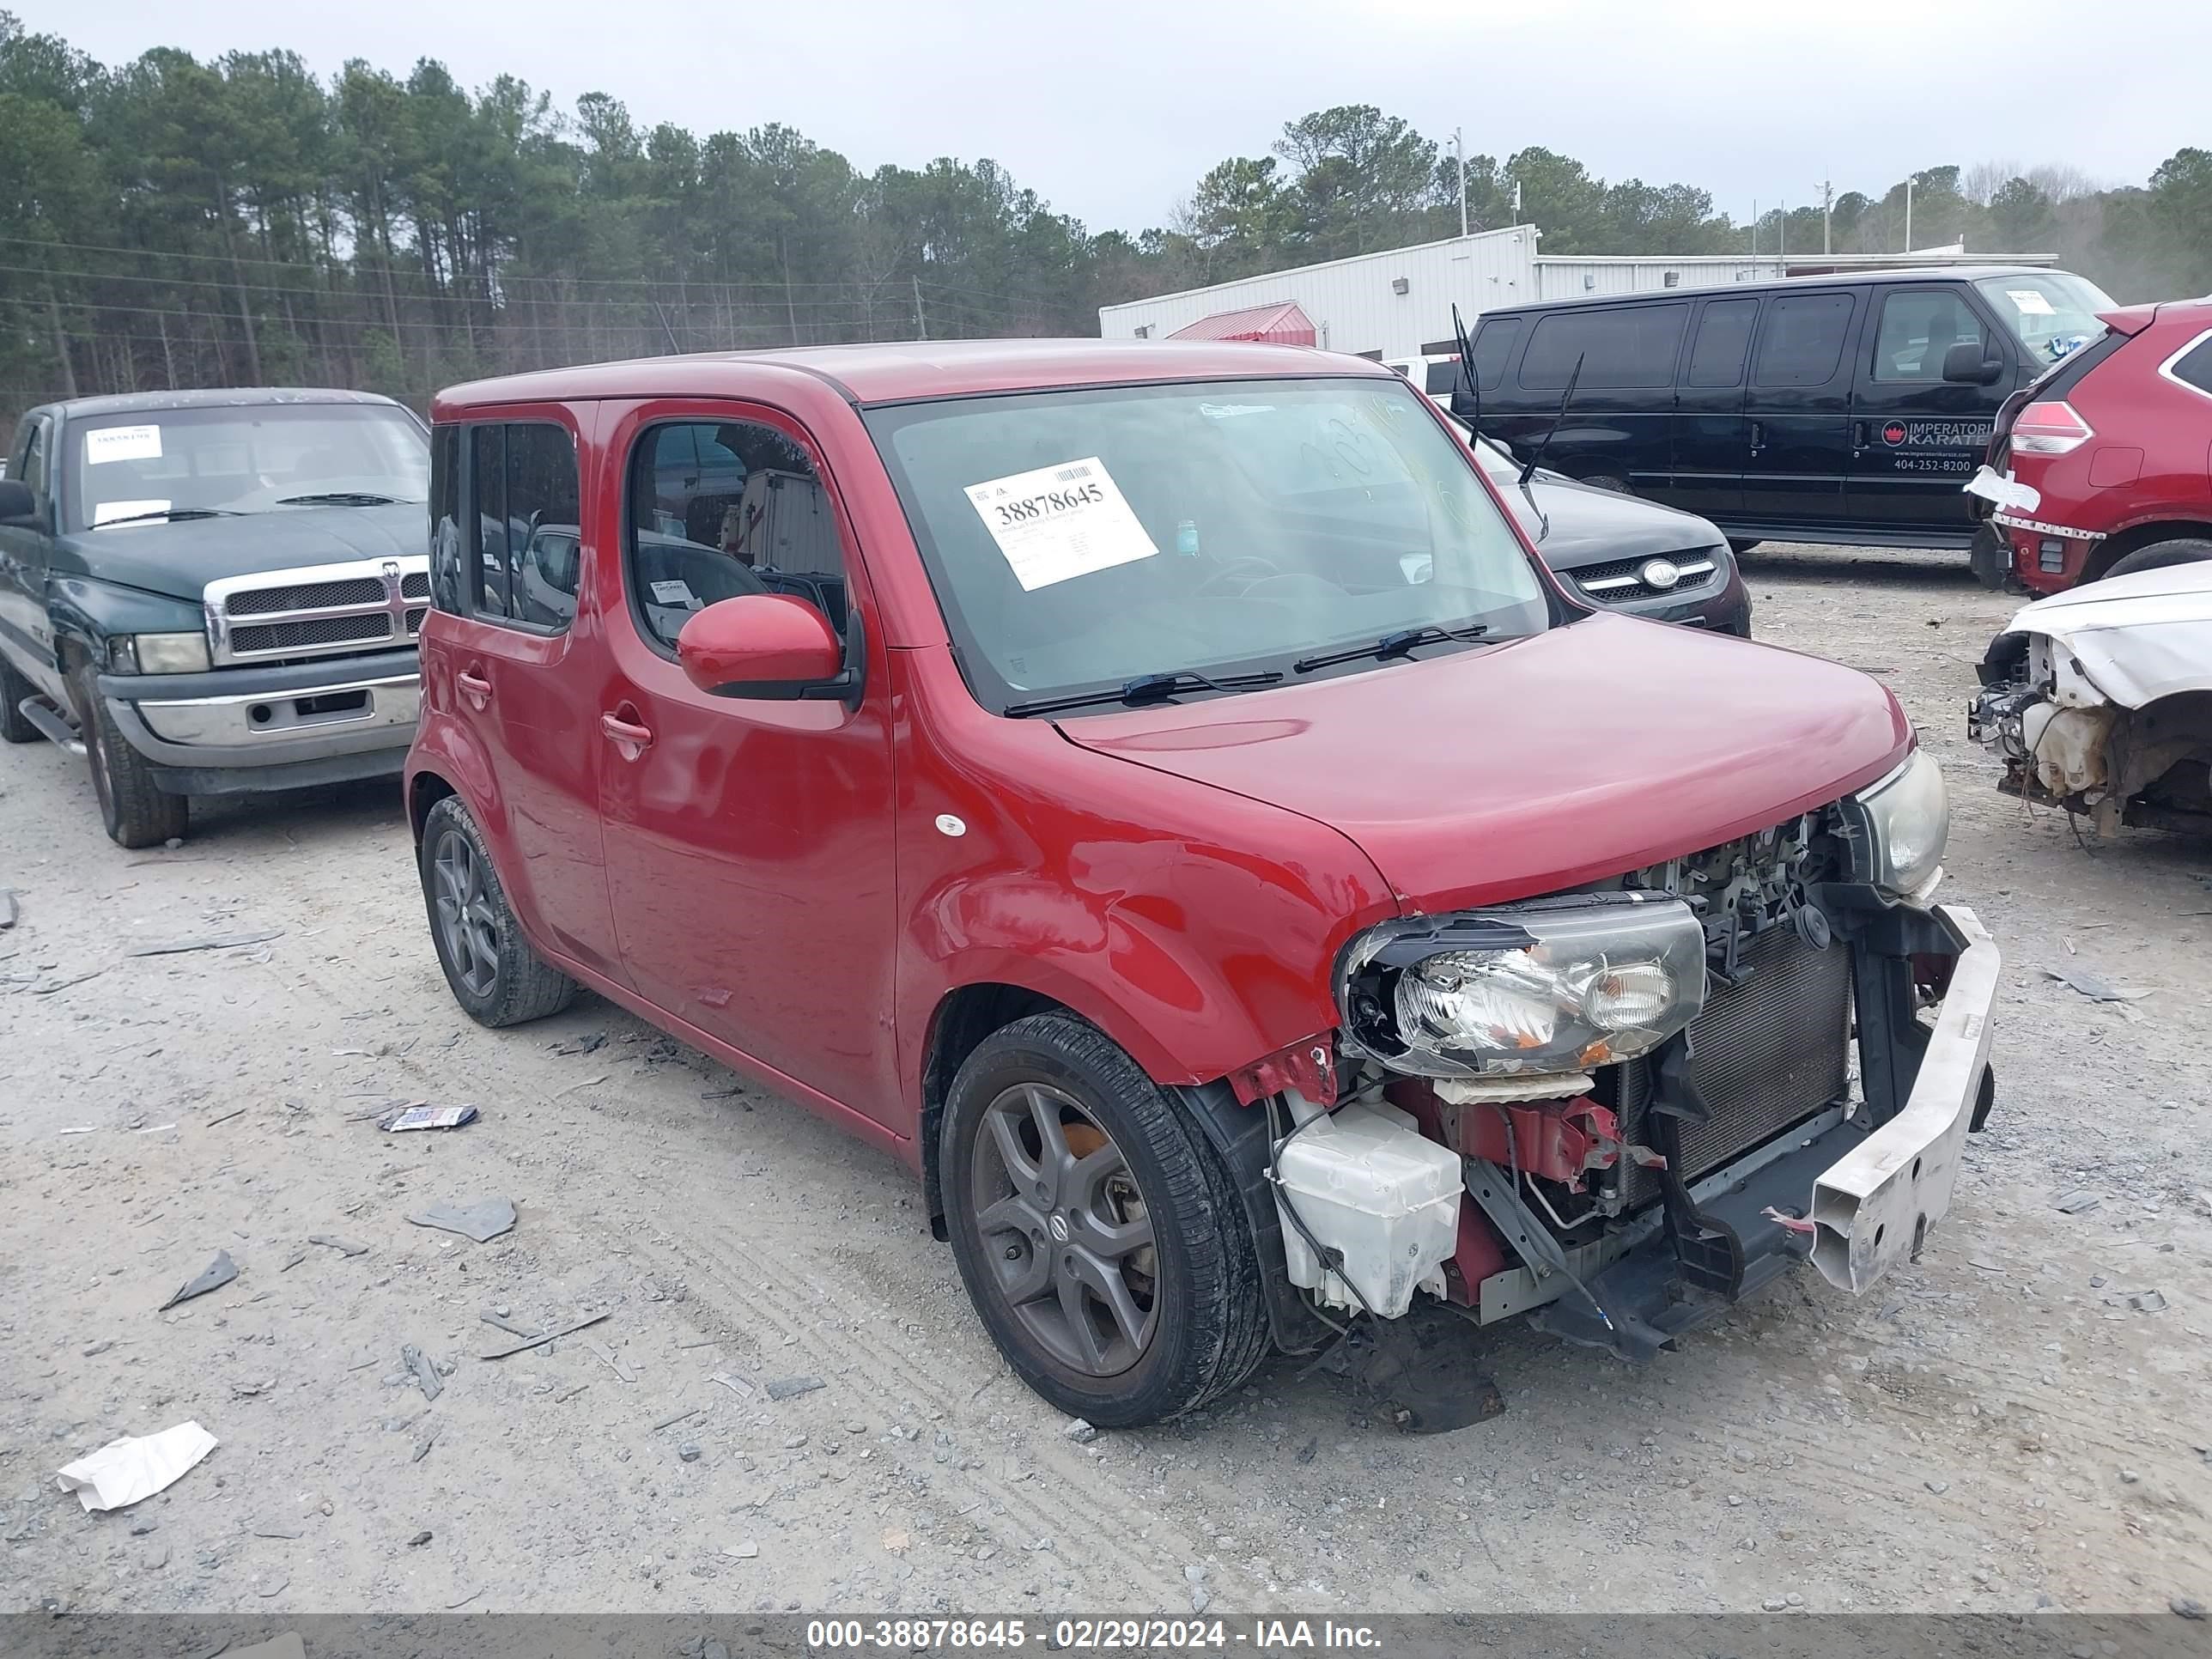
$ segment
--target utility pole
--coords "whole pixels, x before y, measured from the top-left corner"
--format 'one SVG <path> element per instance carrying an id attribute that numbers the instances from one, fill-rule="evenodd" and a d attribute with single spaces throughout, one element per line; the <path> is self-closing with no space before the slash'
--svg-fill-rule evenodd
<path id="1" fill-rule="evenodd" d="M 1750 222 L 1751 235 L 1751 257 L 1755 259 L 1758 253 L 1757 238 L 1759 219 L 1758 203 L 1754 198 Z"/>
<path id="2" fill-rule="evenodd" d="M 1786 236 L 1788 210 L 1786 201 L 1781 205 L 1778 228 L 1778 258 L 1786 262 Z"/>
<path id="3" fill-rule="evenodd" d="M 1905 228 L 1904 248 L 1900 251 L 1909 252 L 1911 247 L 1912 235 L 1911 222 L 1912 212 L 1913 180 L 1909 175 L 1905 183 Z"/>
<path id="4" fill-rule="evenodd" d="M 1513 208 L 1516 224 L 1519 221 L 1522 209 L 1522 189 L 1521 182 L 1516 177 L 1514 186 Z"/>
<path id="5" fill-rule="evenodd" d="M 1824 179 L 1822 190 L 1823 234 L 1823 257 L 1832 255 L 1832 191 L 1831 180 Z"/>
<path id="6" fill-rule="evenodd" d="M 918 274 L 912 277 L 915 313 L 918 339 L 925 340 L 928 339 Z"/>
<path id="7" fill-rule="evenodd" d="M 1455 151 L 1457 163 L 1460 234 L 1463 239 L 1469 234 L 1467 182 L 1462 131 L 1455 127 L 1454 134 Z"/>

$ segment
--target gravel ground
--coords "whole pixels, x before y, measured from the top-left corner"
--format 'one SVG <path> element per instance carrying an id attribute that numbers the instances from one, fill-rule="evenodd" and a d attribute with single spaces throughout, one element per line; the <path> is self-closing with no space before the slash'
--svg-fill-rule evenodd
<path id="1" fill-rule="evenodd" d="M 2162 1611 L 2175 1595 L 2212 1601 L 2212 1183 L 2200 1158 L 2212 1064 L 2199 1024 L 2212 1000 L 2212 847 L 2142 832 L 2087 850 L 2063 822 L 1995 794 L 1994 769 L 1962 737 L 1973 661 L 2013 602 L 1972 586 L 1960 557 L 1763 547 L 1746 557 L 1764 639 L 1860 665 L 1894 687 L 1950 775 L 1954 817 L 1948 897 L 1977 907 L 2008 952 L 1996 1053 L 2001 1105 L 1923 1261 L 1856 1301 L 1801 1273 L 1640 1371 L 1509 1327 L 1489 1358 L 1510 1410 L 1456 1436 L 1406 1440 L 1366 1418 L 1339 1380 L 1271 1364 L 1241 1395 L 1164 1429 L 1079 1440 L 997 1363 L 902 1169 L 594 999 L 544 1024 L 494 1035 L 459 1017 L 435 969 L 393 793 L 372 787 L 207 809 L 183 850 L 131 855 L 100 836 L 83 764 L 44 745 L 0 753 L 0 884 L 19 890 L 21 917 L 0 949 L 0 1606 L 109 1610 L 2026 1610 Z M 113 1438 L 194 1419 L 222 1444 L 161 1497 L 101 1516 L 54 1490 L 54 1469 Z M 428 1202 L 507 1196 L 520 1224 L 483 1245 L 408 1224 Z M 447 1133 L 386 1136 L 362 1114 L 412 1100 L 475 1103 L 481 1121 Z M 532 1332 L 604 1310 L 592 1329 L 495 1363 L 491 1311 Z M 2042 971 L 2068 959 L 2151 993 L 2138 1003 L 2094 1005 Z M 234 1284 L 164 1314 L 156 1308 L 221 1249 L 240 1267 Z M 181 955 L 130 956 L 152 942 L 271 930 L 264 943 Z M 407 1344 L 441 1373 L 433 1403 L 400 1358 Z M 2069 1215 L 2053 1200 L 2081 1189 L 2102 1201 Z"/>

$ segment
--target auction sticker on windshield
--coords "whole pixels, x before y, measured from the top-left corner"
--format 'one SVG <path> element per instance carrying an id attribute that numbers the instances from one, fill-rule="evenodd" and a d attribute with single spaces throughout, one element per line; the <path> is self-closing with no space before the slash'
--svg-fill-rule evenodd
<path id="1" fill-rule="evenodd" d="M 1158 551 L 1099 459 L 1091 457 L 969 485 L 966 492 L 1024 592 L 1157 555 Z"/>
<path id="2" fill-rule="evenodd" d="M 148 425 L 96 429 L 86 434 L 86 460 L 90 465 L 125 460 L 161 459 L 163 454 L 160 426 Z"/>

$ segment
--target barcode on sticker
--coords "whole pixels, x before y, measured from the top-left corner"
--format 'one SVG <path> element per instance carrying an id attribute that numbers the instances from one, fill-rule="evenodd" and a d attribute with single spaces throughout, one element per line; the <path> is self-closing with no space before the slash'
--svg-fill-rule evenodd
<path id="1" fill-rule="evenodd" d="M 1057 469 L 1054 474 L 1054 482 L 1065 483 L 1091 477 L 1091 471 L 1088 465 L 1080 464 Z"/>

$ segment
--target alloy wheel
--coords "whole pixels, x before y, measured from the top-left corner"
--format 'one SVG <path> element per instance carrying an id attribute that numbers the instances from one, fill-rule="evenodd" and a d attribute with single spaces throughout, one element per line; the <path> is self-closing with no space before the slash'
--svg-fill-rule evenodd
<path id="1" fill-rule="evenodd" d="M 1145 1355 L 1158 1327 L 1157 1259 L 1153 1224 L 1125 1153 L 1075 1098 L 1046 1084 L 1024 1082 L 1005 1091 L 986 1109 L 975 1140 L 972 1169 L 975 1222 L 994 1286 L 1030 1335 L 1060 1364 L 1088 1376 L 1107 1377 L 1128 1370 Z"/>
<path id="2" fill-rule="evenodd" d="M 440 931 L 453 974 L 471 998 L 488 999 L 498 983 L 500 931 L 482 862 L 468 836 L 449 828 L 440 839 L 433 858 L 433 896 Z"/>

